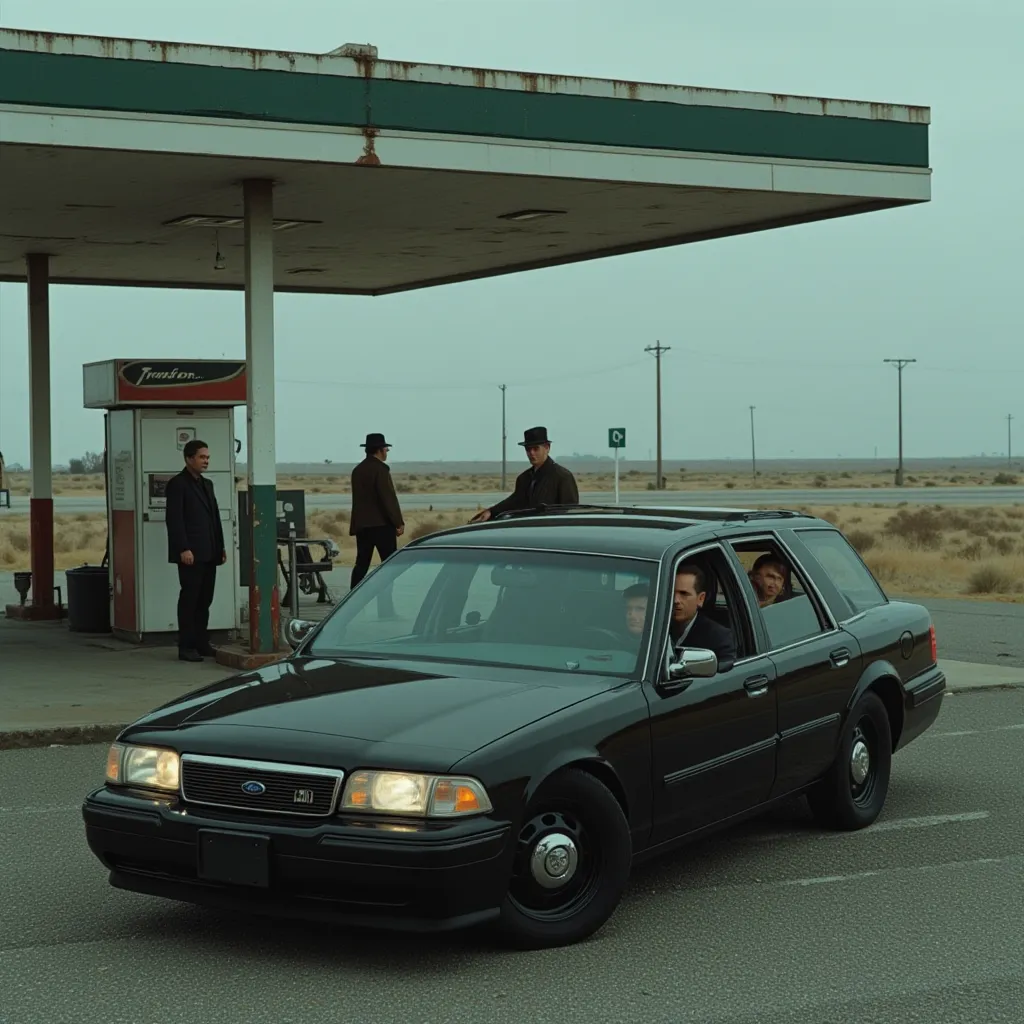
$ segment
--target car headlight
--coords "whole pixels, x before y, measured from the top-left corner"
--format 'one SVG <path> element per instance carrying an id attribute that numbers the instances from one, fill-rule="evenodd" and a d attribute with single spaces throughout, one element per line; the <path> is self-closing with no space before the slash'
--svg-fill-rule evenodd
<path id="1" fill-rule="evenodd" d="M 399 772 L 356 771 L 347 779 L 341 803 L 341 811 L 365 811 L 389 814 L 447 818 L 489 812 L 493 808 L 484 787 L 475 778 L 436 776 Z"/>
<path id="2" fill-rule="evenodd" d="M 110 784 L 151 788 L 163 791 L 178 791 L 180 779 L 180 762 L 178 753 L 169 749 L 113 743 L 110 748 L 107 756 L 106 781 Z"/>

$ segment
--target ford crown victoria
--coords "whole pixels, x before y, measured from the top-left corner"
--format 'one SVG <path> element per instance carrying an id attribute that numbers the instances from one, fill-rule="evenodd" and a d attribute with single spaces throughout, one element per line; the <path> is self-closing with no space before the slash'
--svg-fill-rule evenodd
<path id="1" fill-rule="evenodd" d="M 857 830 L 873 823 L 884 806 L 893 756 L 935 722 L 945 689 L 930 616 L 922 607 L 889 599 L 843 534 L 826 522 L 796 512 L 573 506 L 511 513 L 413 541 L 371 573 L 318 624 L 290 622 L 291 653 L 277 663 L 208 685 L 152 712 L 122 731 L 108 753 L 105 784 L 87 796 L 83 809 L 87 841 L 117 888 L 163 897 L 252 911 L 425 931 L 491 923 L 513 944 L 535 948 L 575 942 L 595 933 L 614 914 L 635 863 L 803 794 L 824 827 Z"/>

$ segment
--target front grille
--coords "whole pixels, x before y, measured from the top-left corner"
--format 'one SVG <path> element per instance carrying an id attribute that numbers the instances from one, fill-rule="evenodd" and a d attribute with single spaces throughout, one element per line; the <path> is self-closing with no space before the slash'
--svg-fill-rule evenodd
<path id="1" fill-rule="evenodd" d="M 185 802 L 254 812 L 319 817 L 330 815 L 335 809 L 344 773 L 338 770 L 190 754 L 181 757 L 181 779 L 182 795 Z"/>

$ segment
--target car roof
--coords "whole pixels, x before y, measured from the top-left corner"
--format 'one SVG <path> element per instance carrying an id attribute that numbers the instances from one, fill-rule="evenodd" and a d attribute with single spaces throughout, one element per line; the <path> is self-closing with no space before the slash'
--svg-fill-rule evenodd
<path id="1" fill-rule="evenodd" d="M 411 543 L 417 547 L 471 547 L 567 550 L 584 553 L 659 559 L 679 542 L 682 533 L 696 541 L 720 533 L 749 532 L 752 526 L 768 527 L 826 525 L 823 520 L 799 511 L 783 509 L 756 509 L 671 506 L 573 505 L 569 506 L 550 506 L 504 513 L 485 523 L 465 525 L 432 533 Z"/>

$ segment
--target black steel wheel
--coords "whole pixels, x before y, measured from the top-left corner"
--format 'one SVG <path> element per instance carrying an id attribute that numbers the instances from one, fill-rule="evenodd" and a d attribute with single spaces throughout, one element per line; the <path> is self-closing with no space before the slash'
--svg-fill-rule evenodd
<path id="1" fill-rule="evenodd" d="M 545 782 L 531 803 L 518 836 L 511 880 L 498 922 L 505 939 L 522 948 L 544 948 L 577 942 L 596 932 L 613 913 L 627 884 L 632 854 L 628 822 L 615 796 L 596 778 L 580 769 L 566 769 Z"/>
<path id="2" fill-rule="evenodd" d="M 869 690 L 860 699 L 847 718 L 836 759 L 826 775 L 808 793 L 808 800 L 812 811 L 818 820 L 829 827 L 846 830 L 861 829 L 873 823 L 883 809 L 887 794 L 891 770 L 892 752 L 891 728 L 886 708 L 877 694 Z"/>

